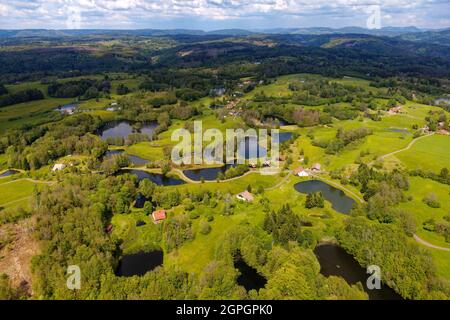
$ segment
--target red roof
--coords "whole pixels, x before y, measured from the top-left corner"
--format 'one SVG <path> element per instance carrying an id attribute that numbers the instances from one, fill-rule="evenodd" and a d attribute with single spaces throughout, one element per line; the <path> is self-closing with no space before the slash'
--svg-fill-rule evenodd
<path id="1" fill-rule="evenodd" d="M 294 174 L 297 174 L 305 170 L 303 167 L 299 167 L 294 170 Z"/>
<path id="2" fill-rule="evenodd" d="M 157 210 L 153 212 L 152 215 L 154 221 L 158 221 L 166 219 L 166 211 L 164 210 Z"/>
<path id="3" fill-rule="evenodd" d="M 245 199 L 245 200 L 250 202 L 254 200 L 253 195 L 249 192 L 246 189 L 246 191 L 239 193 L 237 196 L 242 198 Z"/>

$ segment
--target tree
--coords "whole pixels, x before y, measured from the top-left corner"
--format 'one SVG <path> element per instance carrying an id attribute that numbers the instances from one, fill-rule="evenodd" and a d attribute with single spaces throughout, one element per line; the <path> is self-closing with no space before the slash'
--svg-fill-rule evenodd
<path id="1" fill-rule="evenodd" d="M 311 193 L 307 194 L 305 205 L 305 209 L 306 208 L 310 209 L 316 207 L 323 208 L 324 206 L 324 200 L 323 196 L 321 192 L 317 192 L 315 193 Z"/>
<path id="2" fill-rule="evenodd" d="M 116 90 L 116 93 L 119 95 L 124 95 L 130 92 L 129 88 L 124 84 L 122 83 L 120 84 L 119 84 Z"/>
<path id="3" fill-rule="evenodd" d="M 146 201 L 143 208 L 144 213 L 148 216 L 152 214 L 153 210 L 153 206 L 151 202 L 147 201 Z"/>

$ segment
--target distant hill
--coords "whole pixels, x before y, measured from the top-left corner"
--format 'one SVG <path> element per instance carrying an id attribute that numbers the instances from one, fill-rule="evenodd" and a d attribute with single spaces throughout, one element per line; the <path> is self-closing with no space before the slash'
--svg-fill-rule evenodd
<path id="1" fill-rule="evenodd" d="M 329 28 L 324 27 L 304 28 L 278 28 L 247 30 L 243 29 L 225 29 L 209 31 L 190 29 L 152 29 L 118 30 L 87 29 L 67 30 L 32 29 L 14 30 L 0 30 L 0 38 L 50 38 L 102 36 L 116 37 L 135 36 L 223 36 L 250 37 L 254 35 L 292 35 L 296 36 L 307 35 L 362 35 L 394 38 L 399 40 L 415 42 L 423 42 L 450 46 L 450 29 L 440 30 L 423 30 L 412 26 L 410 27 L 386 27 L 379 29 L 367 29 L 359 27 Z"/>

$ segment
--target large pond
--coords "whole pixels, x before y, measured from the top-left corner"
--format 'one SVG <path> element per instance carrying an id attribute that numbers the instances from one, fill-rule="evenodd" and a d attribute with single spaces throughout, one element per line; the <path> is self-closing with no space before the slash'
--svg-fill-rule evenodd
<path id="1" fill-rule="evenodd" d="M 348 214 L 352 208 L 355 202 L 352 198 L 348 197 L 343 191 L 332 186 L 326 183 L 319 180 L 307 180 L 309 181 L 298 182 L 294 187 L 298 192 L 306 194 L 317 192 L 321 192 L 324 198 L 332 204 L 332 208 L 337 211 L 341 213 Z"/>
<path id="2" fill-rule="evenodd" d="M 121 276 L 128 277 L 138 275 L 136 276 L 141 276 L 163 264 L 163 252 L 159 250 L 148 252 L 141 252 L 133 254 L 124 255 L 120 261 L 118 267 L 116 271 L 116 275 Z"/>
<path id="3" fill-rule="evenodd" d="M 0 174 L 0 177 L 6 177 L 19 173 L 19 171 L 10 169 L 8 170 L 7 170 L 4 172 Z"/>
<path id="4" fill-rule="evenodd" d="M 237 253 L 234 258 L 234 267 L 239 270 L 240 274 L 237 279 L 237 283 L 242 286 L 248 291 L 253 290 L 258 290 L 262 288 L 266 285 L 267 281 L 264 277 L 259 274 L 256 269 L 253 268 L 246 263 L 242 257 L 240 253 Z"/>
<path id="5" fill-rule="evenodd" d="M 357 261 L 341 247 L 331 244 L 322 244 L 324 245 L 319 245 L 315 248 L 314 252 L 320 264 L 321 268 L 320 272 L 325 276 L 339 276 L 345 279 L 348 283 L 352 285 L 360 282 L 367 293 L 370 300 L 399 300 L 403 298 L 389 287 L 383 284 L 382 285 L 381 289 L 368 290 L 366 283 L 367 279 L 370 275 L 366 273 L 365 269 L 361 267 Z"/>
<path id="6" fill-rule="evenodd" d="M 137 156 L 131 155 L 127 155 L 127 159 L 128 158 L 130 162 L 137 166 L 142 166 L 148 163 L 149 161 L 145 159 L 141 158 Z M 121 149 L 117 149 L 113 150 L 110 150 L 106 151 L 105 155 L 103 156 L 108 157 L 115 155 L 125 153 L 125 150 Z"/>
<path id="7" fill-rule="evenodd" d="M 196 169 L 184 170 L 183 172 L 185 176 L 192 180 L 197 181 L 201 181 L 202 178 L 207 181 L 212 181 L 216 180 L 219 173 L 224 173 L 230 168 L 235 166 L 235 164 L 228 164 L 220 167 L 208 168 Z"/>
<path id="8" fill-rule="evenodd" d="M 120 173 L 127 173 L 136 175 L 138 177 L 138 181 L 140 181 L 144 179 L 148 179 L 154 183 L 158 185 L 164 186 L 168 186 L 184 184 L 186 182 L 182 180 L 177 178 L 168 177 L 161 174 L 155 173 L 151 173 L 146 171 L 133 169 L 125 169 L 120 171 Z"/>
<path id="9" fill-rule="evenodd" d="M 127 138 L 130 134 L 134 133 L 138 133 L 147 134 L 151 138 L 153 135 L 154 131 L 157 126 L 157 122 L 146 122 L 142 123 L 140 128 L 138 129 L 133 128 L 132 123 L 129 121 L 122 120 L 124 121 L 113 121 L 106 124 L 99 130 L 99 134 L 102 140 L 106 140 L 111 137 L 116 137 Z"/>

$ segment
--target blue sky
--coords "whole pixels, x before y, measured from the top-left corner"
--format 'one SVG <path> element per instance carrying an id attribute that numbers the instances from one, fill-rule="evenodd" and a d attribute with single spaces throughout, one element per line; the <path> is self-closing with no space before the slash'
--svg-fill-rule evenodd
<path id="1" fill-rule="evenodd" d="M 379 5 L 381 26 L 417 26 L 423 28 L 450 28 L 450 0 L 284 0 L 120 0 L 0 0 L 0 29 L 45 28 L 49 29 L 84 28 L 118 29 L 130 29 L 149 28 L 168 29 L 181 28 L 211 30 L 226 28 L 239 28 L 250 29 L 284 27 L 332 27 L 355 26 L 366 27 L 370 8 L 374 5 Z"/>

